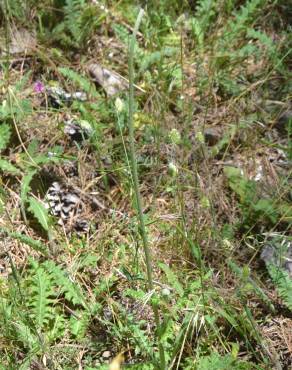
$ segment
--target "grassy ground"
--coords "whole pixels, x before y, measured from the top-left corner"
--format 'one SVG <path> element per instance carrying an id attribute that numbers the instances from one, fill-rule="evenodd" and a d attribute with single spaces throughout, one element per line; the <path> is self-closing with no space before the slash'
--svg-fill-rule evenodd
<path id="1" fill-rule="evenodd" d="M 290 369 L 292 354 L 291 149 L 291 83 L 288 78 L 291 59 L 291 10 L 285 1 L 252 0 L 248 1 L 149 1 L 134 44 L 134 100 L 129 101 L 129 42 L 139 10 L 134 1 L 45 0 L 5 1 L 1 5 L 0 126 L 0 369 L 223 369 Z M 152 280 L 149 284 L 131 160 L 129 126 L 129 105 L 132 101 L 134 110 L 135 159 L 137 163 L 142 210 L 152 263 Z"/>

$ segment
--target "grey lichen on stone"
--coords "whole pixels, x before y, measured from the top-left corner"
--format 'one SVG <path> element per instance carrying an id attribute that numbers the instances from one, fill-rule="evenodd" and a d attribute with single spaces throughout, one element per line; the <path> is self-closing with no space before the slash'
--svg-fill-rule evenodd
<path id="1" fill-rule="evenodd" d="M 274 233 L 268 237 L 266 242 L 262 250 L 261 254 L 261 258 L 266 264 L 272 264 L 279 268 L 281 268 L 286 271 L 292 280 L 292 241 L 291 237 Z"/>

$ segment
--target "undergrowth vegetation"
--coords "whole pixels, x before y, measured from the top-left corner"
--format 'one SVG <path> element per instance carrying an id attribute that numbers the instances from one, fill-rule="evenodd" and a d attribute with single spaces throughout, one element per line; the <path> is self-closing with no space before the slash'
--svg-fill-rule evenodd
<path id="1" fill-rule="evenodd" d="M 291 167 L 292 155 L 291 58 L 291 9 L 285 0 L 178 1 L 174 0 L 148 1 L 143 13 L 135 1 L 53 0 L 3 0 L 0 4 L 0 314 L 0 369 L 190 369 L 289 369 L 292 365 L 292 244 Z"/>

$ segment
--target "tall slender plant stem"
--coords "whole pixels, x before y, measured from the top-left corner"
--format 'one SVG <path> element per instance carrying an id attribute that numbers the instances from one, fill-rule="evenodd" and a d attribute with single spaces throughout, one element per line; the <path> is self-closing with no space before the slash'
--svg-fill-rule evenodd
<path id="1" fill-rule="evenodd" d="M 135 25 L 133 33 L 130 41 L 129 52 L 129 114 L 128 123 L 130 142 L 130 156 L 134 190 L 136 201 L 136 205 L 139 221 L 140 230 L 146 262 L 147 271 L 148 289 L 149 291 L 153 291 L 154 287 L 152 273 L 152 266 L 151 255 L 148 240 L 144 219 L 143 210 L 142 199 L 139 188 L 139 183 L 135 148 L 134 129 L 133 117 L 134 113 L 134 52 L 137 33 L 144 13 L 144 9 L 140 9 Z M 165 370 L 166 369 L 164 349 L 161 343 L 159 335 L 158 336 L 158 343 L 160 359 L 160 369 Z M 158 332 L 160 324 L 159 313 L 157 305 L 154 302 L 152 305 L 157 331 Z"/>

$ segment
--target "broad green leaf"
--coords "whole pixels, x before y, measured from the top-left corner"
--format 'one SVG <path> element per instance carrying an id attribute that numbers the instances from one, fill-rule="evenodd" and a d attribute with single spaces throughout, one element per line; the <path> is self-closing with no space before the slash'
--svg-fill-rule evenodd
<path id="1" fill-rule="evenodd" d="M 260 199 L 259 201 L 254 204 L 253 205 L 254 210 L 260 213 L 265 216 L 269 217 L 270 220 L 274 223 L 276 223 L 278 218 L 277 210 L 272 199 Z"/>
<path id="2" fill-rule="evenodd" d="M 30 156 L 34 157 L 37 153 L 39 145 L 39 141 L 38 140 L 34 138 L 35 139 L 32 139 L 27 148 L 27 150 L 30 155 Z"/>
<path id="3" fill-rule="evenodd" d="M 160 268 L 163 270 L 166 275 L 168 283 L 172 285 L 172 286 L 177 292 L 180 296 L 183 296 L 184 292 L 183 286 L 182 286 L 178 280 L 178 278 L 174 272 L 165 264 L 163 263 L 159 263 Z"/>
<path id="4" fill-rule="evenodd" d="M 6 148 L 9 142 L 11 135 L 11 130 L 9 125 L 7 124 L 1 124 L 0 127 L 0 151 Z"/>
<path id="5" fill-rule="evenodd" d="M 277 211 L 281 216 L 282 220 L 290 224 L 292 223 L 292 208 L 291 204 L 283 202 L 280 203 L 275 206 L 275 207 Z"/>
<path id="6" fill-rule="evenodd" d="M 8 161 L 0 158 L 0 170 L 2 170 L 2 171 L 14 174 L 20 174 L 20 173 L 19 169 L 18 169 Z"/>
<path id="7" fill-rule="evenodd" d="M 235 167 L 229 167 L 229 166 L 224 168 L 224 174 L 227 176 L 230 188 L 238 195 L 240 199 L 240 203 L 252 203 L 254 200 L 255 195 L 256 197 L 256 184 L 254 181 L 246 179 L 242 174 L 240 169 Z"/>
<path id="8" fill-rule="evenodd" d="M 35 217 L 44 229 L 47 231 L 49 230 L 49 217 L 47 209 L 39 201 L 32 197 L 29 197 L 29 202 L 30 206 L 29 207 L 29 211 L 32 212 Z"/>
<path id="9" fill-rule="evenodd" d="M 224 174 L 227 176 L 228 180 L 235 180 L 239 178 L 242 178 L 242 174 L 241 169 L 235 167 L 227 166 L 224 169 Z"/>
<path id="10" fill-rule="evenodd" d="M 10 106 L 7 101 L 8 100 L 4 100 L 1 105 L 0 108 L 0 119 L 3 120 L 8 118 L 12 115 L 11 114 L 14 110 L 10 108 Z"/>
<path id="11" fill-rule="evenodd" d="M 64 316 L 59 313 L 55 312 L 55 315 L 53 323 L 47 331 L 47 337 L 49 342 L 52 342 L 61 337 L 63 337 L 66 324 L 66 320 L 65 320 Z"/>
<path id="12" fill-rule="evenodd" d="M 237 322 L 235 317 L 234 317 L 230 314 L 223 308 L 219 307 L 214 307 L 214 310 L 220 315 L 228 321 L 233 327 L 239 331 L 241 331 L 241 329 L 238 323 Z"/>
<path id="13" fill-rule="evenodd" d="M 76 337 L 80 339 L 84 337 L 88 326 L 89 320 L 88 315 L 84 312 L 78 312 L 79 316 L 82 316 L 78 318 L 77 317 L 71 316 L 70 321 L 70 325 L 71 333 Z"/>

